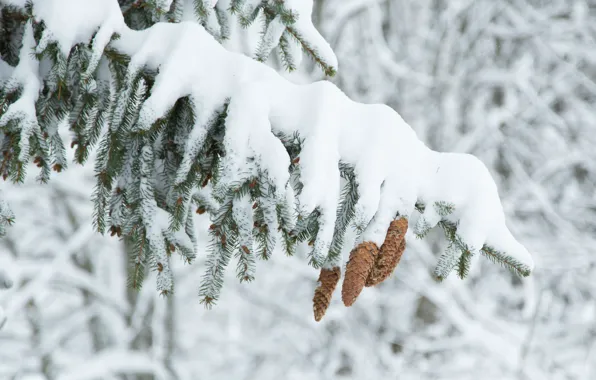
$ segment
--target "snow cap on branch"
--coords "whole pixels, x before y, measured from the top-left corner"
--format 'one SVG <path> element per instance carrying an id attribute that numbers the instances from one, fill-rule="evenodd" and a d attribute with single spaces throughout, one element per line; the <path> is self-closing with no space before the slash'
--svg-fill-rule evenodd
<path id="1" fill-rule="evenodd" d="M 64 58 L 51 51 L 54 79 L 50 99 L 61 105 L 59 115 L 45 102 L 50 117 L 41 118 L 54 152 L 64 150 L 55 130 L 75 109 L 80 114 L 74 126 L 77 145 L 86 147 L 100 140 L 96 169 L 98 182 L 94 198 L 97 229 L 102 232 L 111 224 L 111 233 L 135 239 L 137 273 L 147 261 L 158 273 L 158 289 L 164 293 L 172 292 L 174 284 L 169 262 L 172 251 L 180 251 L 187 260 L 194 256 L 191 203 L 197 201 L 212 218 L 211 238 L 213 243 L 201 292 L 207 305 L 217 298 L 230 257 L 237 256 L 239 278 L 253 279 L 255 245 L 266 259 L 277 241 L 291 254 L 297 242 L 309 242 L 311 265 L 328 269 L 337 266 L 346 228 L 352 225 L 360 235 L 356 242 L 382 246 L 391 222 L 397 217 L 409 219 L 420 204 L 425 206 L 420 222 L 413 229 L 421 236 L 438 224 L 445 230 L 456 258 L 441 261 L 449 268 L 456 261 L 461 277 L 467 273 L 470 259 L 480 252 L 526 276 L 534 266 L 528 251 L 508 231 L 495 182 L 482 162 L 471 155 L 435 152 L 427 147 L 399 114 L 386 105 L 355 103 L 328 80 L 296 86 L 268 66 L 225 49 L 204 26 L 196 22 L 162 23 L 137 31 L 124 25 L 117 1 L 91 0 L 83 5 L 73 0 L 36 0 L 33 9 L 36 20 L 44 21 L 43 36 L 36 47 L 29 21 L 25 42 L 42 54 L 57 44 Z M 311 22 L 312 1 L 248 2 L 264 13 L 272 29 L 263 56 L 289 33 L 329 75 L 335 71 L 338 60 Z M 30 124 L 21 124 L 20 159 L 26 159 L 29 136 L 36 134 L 40 152 L 36 163 L 47 166 L 46 137 Z M 99 84 L 93 80 L 99 60 L 104 60 L 109 83 Z M 67 81 L 64 71 L 78 68 L 77 63 L 89 65 L 79 80 Z M 93 39 L 93 48 L 80 55 L 72 45 Z M 55 15 L 52 6 L 72 10 L 78 17 Z M 23 69 L 38 63 L 22 60 Z M 37 96 L 41 85 L 38 75 L 34 91 Z M 347 183 L 347 191 L 340 188 L 342 177 Z M 35 100 L 27 102 L 35 115 Z M 8 108 L 18 106 L 23 96 Z"/>
<path id="2" fill-rule="evenodd" d="M 44 22 L 46 27 L 42 40 L 56 41 L 61 51 L 66 58 L 74 45 L 80 43 L 88 43 L 95 34 L 93 41 L 94 49 L 101 53 L 109 41 L 113 33 L 117 33 L 125 26 L 123 17 L 117 1 L 103 0 L 33 0 L 33 13 L 37 22 Z"/>

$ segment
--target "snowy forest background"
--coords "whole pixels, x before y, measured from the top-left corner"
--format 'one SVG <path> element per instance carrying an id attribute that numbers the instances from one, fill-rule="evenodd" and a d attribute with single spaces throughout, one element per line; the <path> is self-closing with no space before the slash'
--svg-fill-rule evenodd
<path id="1" fill-rule="evenodd" d="M 0 302 L 9 318 L 0 333 L 0 379 L 337 379 L 596 379 L 596 199 L 594 195 L 596 152 L 596 3 L 592 0 L 316 0 L 312 18 L 339 58 L 339 72 L 332 80 L 352 98 L 365 103 L 385 103 L 396 109 L 433 150 L 474 153 L 488 166 L 496 180 L 511 230 L 533 254 L 537 270 L 525 280 L 481 259 L 464 282 L 453 276 L 439 284 L 430 275 L 445 241 L 440 239 L 410 240 L 397 272 L 387 282 L 362 294 L 349 310 L 336 298 L 322 323 L 313 322 L 311 301 L 319 272 L 307 266 L 304 257 L 287 258 L 281 253 L 259 266 L 256 282 L 240 285 L 231 270 L 218 305 L 209 311 L 197 302 L 202 258 L 189 267 L 176 261 L 177 292 L 170 298 L 159 297 L 150 281 L 139 293 L 126 287 L 126 259 L 120 241 L 95 234 L 91 226 L 93 166 L 73 166 L 41 187 L 31 175 L 24 186 L 0 185 L 18 220 L 0 242 L 0 263 L 13 277 L 16 286 L 0 293 Z M 322 79 L 321 70 L 307 65 L 287 77 L 301 83 Z M 249 43 L 228 47 L 236 50 L 251 49 Z M 200 229 L 206 237 L 208 221 L 204 220 Z M 271 65 L 282 67 L 273 57 Z"/>

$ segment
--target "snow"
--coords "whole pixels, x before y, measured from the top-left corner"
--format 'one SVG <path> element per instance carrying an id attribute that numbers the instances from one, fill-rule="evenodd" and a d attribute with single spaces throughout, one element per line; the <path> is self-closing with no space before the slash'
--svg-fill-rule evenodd
<path id="1" fill-rule="evenodd" d="M 436 230 L 418 240 L 409 228 L 407 249 L 395 275 L 378 288 L 367 288 L 352 308 L 342 308 L 337 292 L 322 325 L 312 322 L 311 301 L 317 273 L 305 265 L 303 256 L 287 258 L 275 253 L 268 262 L 260 262 L 255 284 L 238 284 L 233 270 L 228 270 L 224 291 L 217 307 L 207 312 L 197 302 L 198 270 L 205 264 L 200 254 L 195 265 L 177 268 L 176 298 L 154 298 L 154 283 L 147 283 L 142 291 L 126 296 L 127 257 L 117 239 L 101 238 L 90 229 L 93 168 L 73 167 L 52 179 L 48 186 L 15 186 L 5 183 L 5 193 L 18 218 L 7 239 L 0 239 L 0 259 L 14 261 L 7 269 L 17 286 L 0 294 L 0 301 L 9 315 L 0 337 L 0 378 L 44 379 L 63 375 L 112 379 L 122 375 L 112 369 L 127 363 L 129 353 L 146 355 L 150 364 L 172 366 L 178 379 L 245 377 L 303 379 L 387 378 L 414 379 L 592 379 L 596 373 L 596 345 L 591 337 L 595 320 L 594 256 L 594 138 L 593 76 L 588 69 L 593 59 L 594 43 L 589 37 L 595 14 L 586 13 L 586 27 L 575 26 L 575 16 L 565 17 L 570 5 L 565 1 L 517 3 L 521 8 L 494 6 L 493 1 L 445 2 L 438 9 L 432 0 L 409 2 L 349 1 L 367 8 L 341 19 L 346 0 L 326 0 L 323 5 L 321 24 L 342 63 L 336 82 L 352 100 L 389 103 L 416 129 L 418 137 L 434 149 L 475 153 L 492 170 L 512 232 L 539 254 L 540 272 L 519 282 L 494 264 L 479 262 L 466 281 L 449 278 L 438 285 L 430 275 L 445 241 Z M 43 274 L 50 265 L 56 278 L 75 265 L 52 265 L 52 259 L 68 253 L 92 260 L 97 267 L 86 275 L 106 291 L 130 305 L 130 312 L 117 311 L 98 294 L 83 295 L 76 283 L 60 283 L 59 288 Z M 535 94 L 531 103 L 519 89 L 511 68 L 528 51 L 535 63 L 523 73 L 525 85 Z M 61 205 L 40 208 L 40 200 L 53 205 L 64 196 L 75 212 L 79 226 L 89 231 L 72 241 L 77 232 Z M 493 104 L 492 91 L 499 87 L 505 94 L 505 105 Z M 552 106 L 563 102 L 558 118 L 545 112 L 540 103 Z M 92 339 L 94 322 L 99 322 L 103 339 L 97 347 Z M 379 198 L 392 203 L 395 199 L 383 195 L 397 185 L 384 181 Z M 512 24 L 503 10 L 523 15 L 523 25 Z M 485 48 L 499 38 L 503 45 L 499 55 Z M 28 302 L 40 305 L 40 320 L 35 319 Z M 130 378 L 149 367 L 130 365 Z M 206 230 L 210 222 L 204 216 L 197 232 Z M 423 84 L 411 73 L 421 73 L 430 79 Z M 370 40 L 369 30 L 387 38 Z M 372 9 L 381 13 L 381 19 L 368 17 Z M 392 68 L 395 62 L 407 70 L 400 73 Z M 51 374 L 41 373 L 49 361 Z M 174 349 L 168 355 L 163 340 Z M 439 167 L 441 157 L 428 165 Z M 312 81 L 317 72 L 303 75 Z M 176 328 L 169 331 L 169 317 Z M 7 242 L 17 243 L 15 252 Z M 209 186 L 201 190 L 211 196 Z"/>
<path id="2" fill-rule="evenodd" d="M 11 70 L 7 64 L 4 64 L 2 69 L 3 73 L 7 74 L 12 70 L 12 74 L 7 81 L 6 85 L 10 90 L 22 85 L 22 94 L 18 101 L 12 104 L 4 115 L 0 119 L 0 125 L 5 125 L 8 120 L 18 115 L 35 115 L 35 102 L 41 87 L 38 75 L 39 62 L 30 54 L 36 44 L 33 36 L 33 32 L 31 22 L 28 22 L 25 27 L 25 32 L 23 38 L 23 46 L 20 52 L 19 63 L 17 67 Z"/>
<path id="3" fill-rule="evenodd" d="M 482 162 L 468 154 L 435 152 L 425 146 L 408 124 L 390 107 L 378 104 L 362 104 L 351 100 L 333 84 L 323 81 L 305 85 L 291 84 L 271 69 L 243 56 L 226 50 L 197 23 L 183 22 L 178 24 L 157 24 L 144 31 L 125 30 L 114 46 L 132 57 L 129 78 L 133 77 L 137 69 L 144 66 L 159 70 L 151 95 L 140 109 L 139 124 L 144 130 L 165 114 L 178 98 L 191 95 L 198 116 L 193 132 L 188 141 L 184 163 L 177 174 L 177 183 L 185 178 L 194 157 L 204 138 L 209 118 L 226 98 L 230 98 L 224 143 L 226 154 L 222 161 L 223 173 L 218 186 L 222 188 L 243 180 L 258 167 L 265 172 L 279 191 L 289 188 L 289 156 L 273 132 L 283 132 L 289 135 L 298 132 L 305 141 L 300 157 L 301 180 L 304 186 L 299 198 L 298 211 L 305 216 L 317 208 L 321 213 L 321 224 L 314 252 L 326 252 L 331 242 L 340 190 L 339 161 L 353 165 L 359 185 L 360 198 L 356 206 L 356 225 L 365 229 L 360 238 L 381 245 L 390 222 L 397 214 L 407 217 L 412 215 L 417 199 L 429 204 L 439 201 L 452 203 L 456 210 L 449 219 L 459 223 L 458 232 L 464 243 L 476 252 L 486 243 L 533 269 L 533 261 L 527 250 L 515 239 L 505 225 L 504 214 L 494 180 Z M 250 157 L 255 157 L 255 165 L 246 163 Z M 303 14 L 308 8 L 297 7 Z M 325 257 L 314 257 L 319 263 Z"/>
<path id="4" fill-rule="evenodd" d="M 241 150 L 243 146 L 249 146 L 256 151 L 256 155 L 267 154 L 271 149 L 268 144 L 261 152 L 258 145 L 249 142 L 266 140 L 270 132 L 269 122 L 277 130 L 289 134 L 297 132 L 306 140 L 300 156 L 301 178 L 304 188 L 300 196 L 301 213 L 308 214 L 318 206 L 322 213 L 322 226 L 317 244 L 327 245 L 331 239 L 339 193 L 339 174 L 337 167 L 339 160 L 354 166 L 359 185 L 360 198 L 356 207 L 357 217 L 366 228 L 361 238 L 381 245 L 390 222 L 397 213 L 408 218 L 412 213 L 417 199 L 432 204 L 437 201 L 453 203 L 459 223 L 459 234 L 466 244 L 477 249 L 487 242 L 498 250 L 503 251 L 532 269 L 533 261 L 525 248 L 515 240 L 505 225 L 504 215 L 496 187 L 485 166 L 472 155 L 434 152 L 426 147 L 402 118 L 386 105 L 364 105 L 352 101 L 328 81 L 301 86 L 275 79 L 264 83 L 252 84 L 233 95 L 226 123 L 227 130 L 235 132 L 225 139 L 233 140 L 235 157 L 229 161 L 243 162 L 251 155 Z M 259 133 L 256 137 L 245 138 L 251 133 Z M 245 123 L 248 114 L 252 123 Z M 238 176 L 243 169 L 237 169 Z"/>
<path id="5" fill-rule="evenodd" d="M 29 148 L 29 137 L 38 131 L 35 103 L 41 90 L 40 65 L 36 58 L 30 53 L 34 51 L 41 53 L 52 42 L 56 41 L 63 55 L 68 57 L 71 47 L 78 43 L 87 43 L 95 32 L 97 32 L 93 40 L 93 49 L 92 58 L 86 74 L 90 76 L 97 66 L 103 51 L 113 33 L 118 32 L 125 24 L 117 2 L 113 1 L 93 0 L 83 2 L 76 0 L 37 0 L 32 3 L 36 22 L 44 21 L 46 27 L 38 44 L 34 41 L 31 20 L 26 24 L 19 64 L 12 72 L 5 87 L 12 90 L 22 86 L 22 95 L 15 103 L 11 104 L 4 114 L 0 119 L 0 127 L 5 125 L 11 120 L 20 119 L 24 122 L 21 132 L 19 160 L 25 161 L 27 157 Z M 10 73 L 10 69 L 4 62 L 0 67 L 0 80 Z"/>
<path id="6" fill-rule="evenodd" d="M 288 47 L 287 54 L 287 58 L 291 64 L 295 67 L 299 67 L 302 61 L 303 57 L 303 52 L 300 44 L 293 35 L 286 31 L 283 37 L 285 37 L 288 42 L 287 47 Z"/>
<path id="7" fill-rule="evenodd" d="M 124 25 L 124 20 L 117 1 L 95 0 L 87 0 L 83 1 L 75 0 L 33 0 L 33 11 L 36 22 L 45 21 L 46 29 L 42 38 L 56 41 L 62 53 L 67 57 L 71 48 L 78 43 L 87 43 L 96 31 L 98 31 L 94 44 L 94 51 L 103 50 L 112 34 L 119 31 Z"/>
<path id="8" fill-rule="evenodd" d="M 146 145 L 142 148 L 140 189 L 141 199 L 141 215 L 147 236 L 146 237 L 154 253 L 155 263 L 158 269 L 157 280 L 157 290 L 160 292 L 171 292 L 173 288 L 173 281 L 168 250 L 164 241 L 164 231 L 169 225 L 169 214 L 164 210 L 158 207 L 154 195 L 151 175 L 153 167 L 154 155 L 152 148 L 148 145 Z"/>
<path id="9" fill-rule="evenodd" d="M 5 85 L 8 91 L 22 87 L 21 95 L 18 100 L 10 105 L 4 114 L 0 118 L 0 127 L 4 127 L 10 120 L 21 120 L 23 124 L 21 131 L 19 161 L 26 161 L 29 149 L 29 137 L 36 131 L 40 129 L 37 123 L 35 104 L 38 97 L 41 85 L 38 75 L 39 61 L 30 54 L 35 44 L 31 22 L 30 20 L 25 26 L 25 32 L 23 38 L 23 46 L 20 52 L 19 64 L 14 70 Z"/>
<path id="10" fill-rule="evenodd" d="M 408 218 L 413 215 L 416 202 L 421 201 L 428 205 L 415 230 L 434 227 L 441 219 L 433 205 L 437 202 L 449 202 L 456 210 L 446 219 L 458 224 L 458 235 L 474 254 L 486 244 L 505 253 L 533 270 L 533 261 L 527 250 L 513 236 L 507 227 L 497 188 L 485 165 L 474 156 L 458 153 L 442 153 L 429 149 L 397 112 L 385 105 L 360 103 L 352 100 L 330 82 L 323 81 L 302 85 L 291 83 L 270 68 L 243 55 L 227 51 L 198 22 L 186 21 L 176 24 L 160 23 L 139 32 L 126 27 L 116 2 L 91 1 L 84 6 L 72 0 L 56 0 L 52 2 L 34 2 L 35 20 L 46 22 L 47 27 L 37 47 L 38 53 L 43 51 L 51 41 L 57 41 L 63 53 L 67 55 L 73 45 L 93 38 L 92 60 L 86 75 L 90 76 L 98 66 L 103 49 L 116 31 L 122 36 L 111 45 L 131 57 L 127 78 L 129 86 L 125 91 L 142 95 L 145 90 L 143 81 L 137 89 L 130 86 L 141 68 L 156 69 L 158 73 L 149 98 L 141 105 L 137 128 L 147 130 L 172 107 L 180 97 L 190 96 L 196 117 L 194 127 L 187 141 L 183 162 L 176 176 L 176 183 L 183 183 L 204 141 L 210 120 L 226 100 L 230 98 L 224 142 L 226 153 L 222 160 L 224 170 L 214 191 L 220 191 L 263 172 L 275 188 L 274 200 L 285 200 L 291 215 L 307 216 L 315 210 L 319 212 L 319 230 L 313 245 L 312 258 L 317 265 L 324 263 L 332 241 L 340 194 L 339 162 L 353 166 L 359 186 L 354 225 L 361 233 L 357 241 L 371 241 L 381 246 L 389 224 L 397 215 Z M 141 185 L 143 219 L 148 239 L 156 254 L 158 290 L 169 291 L 173 288 L 172 273 L 163 235 L 168 233 L 170 217 L 153 199 L 153 186 L 151 176 L 153 149 L 145 145 L 142 152 L 143 158 Z M 258 55 L 262 58 L 267 56 L 285 32 L 307 41 L 316 54 L 332 66 L 337 68 L 337 60 L 329 46 L 315 29 L 311 21 L 312 1 L 289 1 L 285 4 L 299 15 L 292 28 L 296 33 L 287 31 L 279 18 L 270 23 Z M 22 56 L 21 62 L 11 74 L 15 85 L 22 85 L 24 96 L 12 105 L 0 121 L 2 126 L 15 115 L 32 119 L 21 128 L 21 161 L 26 158 L 28 137 L 38 129 L 31 116 L 35 114 L 34 104 L 39 90 L 38 65 L 34 59 Z M 289 135 L 298 133 L 304 142 L 299 161 L 302 192 L 295 197 L 289 181 L 290 158 L 278 137 L 279 132 Z M 239 226 L 241 245 L 253 250 L 251 205 L 245 201 L 235 201 L 234 217 Z M 36 46 L 29 23 L 25 33 L 23 54 Z M 170 237 L 187 248 L 194 245 L 183 232 Z M 116 121 L 122 118 L 125 103 L 120 102 L 113 115 Z M 69 23 L 66 13 L 55 9 L 69 9 L 78 17 Z"/>
<path id="11" fill-rule="evenodd" d="M 156 5 L 157 9 L 159 9 L 165 12 L 169 11 L 171 7 L 173 0 L 158 0 L 156 1 Z"/>
<path id="12" fill-rule="evenodd" d="M 156 214 L 152 220 L 156 233 L 169 233 L 170 227 L 170 215 L 164 210 L 160 208 L 156 208 Z M 193 250 L 193 244 L 188 235 L 183 230 L 173 231 L 173 234 L 169 237 L 173 240 L 172 243 L 177 244 L 187 249 Z"/>
<path id="13" fill-rule="evenodd" d="M 279 227 L 276 209 L 277 200 L 271 197 L 263 197 L 260 201 L 259 206 L 263 211 L 263 221 L 268 227 L 270 233 L 271 235 L 272 243 L 274 246 L 276 242 L 281 241 L 281 237 L 278 228 Z M 264 186 L 263 192 L 268 194 L 268 187 Z M 293 198 L 289 201 L 293 202 Z"/>
<path id="14" fill-rule="evenodd" d="M 337 58 L 333 50 L 329 44 L 318 31 L 312 22 L 312 18 L 313 0 L 285 0 L 284 5 L 288 8 L 297 12 L 298 17 L 295 23 L 292 27 L 297 31 L 300 36 L 310 43 L 318 55 L 322 60 L 330 65 L 336 72 L 338 69 L 338 63 Z"/>
<path id="15" fill-rule="evenodd" d="M 270 54 L 274 47 L 276 47 L 279 43 L 279 41 L 286 28 L 281 20 L 281 16 L 276 16 L 269 24 L 264 34 L 263 39 L 256 54 L 257 58 L 263 61 L 266 61 L 266 59 Z M 264 12 L 261 10 L 254 23 L 263 23 L 264 19 Z"/>
<path id="16" fill-rule="evenodd" d="M 238 228 L 239 233 L 238 238 L 239 250 L 238 273 L 242 276 L 243 280 L 253 280 L 255 275 L 255 249 L 253 237 L 253 227 L 254 221 L 252 203 L 248 194 L 247 194 L 239 199 L 235 199 L 233 203 L 233 218 Z"/>

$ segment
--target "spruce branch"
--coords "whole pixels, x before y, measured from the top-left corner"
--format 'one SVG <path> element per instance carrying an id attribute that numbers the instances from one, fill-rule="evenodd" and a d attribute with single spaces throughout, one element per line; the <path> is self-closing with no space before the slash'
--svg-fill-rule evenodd
<path id="1" fill-rule="evenodd" d="M 207 251 L 209 251 L 206 264 L 206 270 L 200 286 L 199 295 L 203 304 L 208 308 L 212 307 L 217 301 L 223 284 L 223 278 L 224 272 L 234 251 L 233 246 L 231 250 L 230 247 L 234 242 L 228 242 L 228 237 L 233 236 L 232 229 L 233 222 L 232 211 L 234 197 L 233 190 L 230 190 L 218 210 L 212 217 L 212 224 L 209 232 L 211 241 Z"/>
<path id="2" fill-rule="evenodd" d="M 326 259 L 325 266 L 333 266 L 338 264 L 341 257 L 341 251 L 344 244 L 344 239 L 345 233 L 348 227 L 353 220 L 355 215 L 355 207 L 359 197 L 358 190 L 358 185 L 355 178 L 353 166 L 340 162 L 339 166 L 341 175 L 346 182 L 342 191 L 340 203 L 337 214 L 333 237 L 328 255 Z"/>
<path id="3" fill-rule="evenodd" d="M 167 13 L 166 16 L 168 20 L 168 22 L 173 23 L 178 23 L 182 21 L 184 10 L 184 0 L 173 0 L 170 9 Z"/>
<path id="4" fill-rule="evenodd" d="M 238 15 L 238 19 L 240 24 L 243 28 L 248 28 L 257 18 L 259 14 L 264 8 L 266 5 L 266 0 L 264 0 L 259 3 L 255 5 L 251 3 L 251 4 L 244 6 L 242 10 L 236 13 Z M 239 9 L 239 5 L 234 5 L 234 10 Z"/>
<path id="5" fill-rule="evenodd" d="M 287 222 L 280 223 L 278 219 L 278 204 L 273 190 L 267 180 L 259 184 L 262 190 L 262 195 L 253 205 L 254 211 L 254 220 L 253 231 L 259 257 L 264 260 L 268 260 L 270 258 L 277 241 L 281 240 L 280 232 L 283 226 L 288 226 Z M 286 220 L 286 216 L 281 216 L 280 220 Z M 279 212 L 285 212 L 282 205 Z"/>
<path id="6" fill-rule="evenodd" d="M 284 67 L 285 71 L 291 72 L 296 70 L 298 65 L 296 57 L 295 58 L 290 44 L 294 42 L 290 40 L 290 36 L 287 31 L 282 34 L 280 38 L 278 47 L 279 49 L 279 55 L 281 62 Z"/>
<path id="7" fill-rule="evenodd" d="M 449 243 L 447 248 L 441 255 L 435 268 L 434 273 L 437 280 L 442 281 L 453 271 L 458 264 L 461 253 L 458 247 L 454 243 Z"/>
<path id="8" fill-rule="evenodd" d="M 433 206 L 436 210 L 437 214 L 444 218 L 453 213 L 455 209 L 455 205 L 453 203 L 441 201 L 436 201 L 438 202 L 434 202 Z"/>
<path id="9" fill-rule="evenodd" d="M 336 68 L 324 59 L 323 56 L 316 47 L 311 44 L 293 24 L 295 24 L 297 15 L 283 6 L 283 2 L 275 0 L 272 5 L 268 4 L 263 7 L 264 12 L 272 18 L 280 14 L 281 19 L 286 27 L 287 33 L 292 36 L 295 40 L 299 42 L 302 48 L 307 54 L 322 70 L 327 76 L 333 77 L 336 73 Z"/>
<path id="10" fill-rule="evenodd" d="M 474 253 L 467 246 L 457 234 L 458 224 L 445 219 L 443 219 L 437 223 L 442 228 L 449 245 L 445 252 L 440 257 L 434 272 L 436 278 L 440 281 L 444 280 L 452 270 L 457 269 L 460 278 L 465 278 L 469 272 L 470 260 Z M 480 253 L 494 263 L 500 264 L 514 273 L 522 277 L 528 277 L 531 272 L 528 266 L 506 254 L 498 251 L 486 244 L 480 249 Z M 435 205 L 437 212 L 446 216 L 453 212 L 454 208 L 452 204 L 443 202 L 436 202 Z M 416 210 L 422 213 L 425 211 L 427 206 L 422 203 L 416 203 Z"/>
<path id="11" fill-rule="evenodd" d="M 336 72 L 336 68 L 331 65 L 325 60 L 316 47 L 312 46 L 304 36 L 296 29 L 292 27 L 287 27 L 288 33 L 300 43 L 303 49 L 313 60 L 321 69 L 327 76 L 331 77 L 335 76 Z"/>
<path id="12" fill-rule="evenodd" d="M 462 249 L 461 251 L 462 253 L 459 259 L 457 267 L 458 276 L 462 279 L 466 278 L 469 273 L 470 267 L 471 262 L 470 262 L 473 255 L 473 252 L 469 249 Z"/>
<path id="13" fill-rule="evenodd" d="M 215 13 L 217 21 L 220 27 L 219 33 L 220 41 L 224 41 L 229 39 L 231 31 L 230 30 L 231 26 L 230 25 L 230 19 L 226 10 L 221 7 L 219 3 L 215 6 Z"/>
<path id="14" fill-rule="evenodd" d="M 23 21 L 14 27 L 26 30 L 21 57 L 7 70 L 15 72 L 24 61 L 35 65 L 42 58 L 47 65 L 40 83 L 28 82 L 16 77 L 2 84 L 0 91 L 0 175 L 22 182 L 30 160 L 40 167 L 40 180 L 48 181 L 51 171 L 67 170 L 66 144 L 60 137 L 64 129 L 71 131 L 76 163 L 86 163 L 91 149 L 98 149 L 95 164 L 96 184 L 93 196 L 95 229 L 125 240 L 131 249 L 131 286 L 140 287 L 147 267 L 157 272 L 158 290 L 166 296 L 175 289 L 170 263 L 171 255 L 176 251 L 186 263 L 195 260 L 197 244 L 192 216 L 208 213 L 212 220 L 210 253 L 200 289 L 202 300 L 208 307 L 217 301 L 223 282 L 223 273 L 233 255 L 237 260 L 236 272 L 241 281 L 251 281 L 255 276 L 257 256 L 268 260 L 278 242 L 290 256 L 298 243 L 306 242 L 312 247 L 309 254 L 310 266 L 327 269 L 338 267 L 347 227 L 354 223 L 356 210 L 375 186 L 355 175 L 360 162 L 341 161 L 350 157 L 339 157 L 331 179 L 345 182 L 337 207 L 338 188 L 334 188 L 332 207 L 320 200 L 317 208 L 299 213 L 298 197 L 310 183 L 302 176 L 313 170 L 312 152 L 303 152 L 304 144 L 315 137 L 295 125 L 305 122 L 320 99 L 337 101 L 338 108 L 348 102 L 344 94 L 328 82 L 301 87 L 302 94 L 256 62 L 238 59 L 212 40 L 227 37 L 227 11 L 218 6 L 213 10 L 205 0 L 194 0 L 196 12 L 204 28 L 194 23 L 166 26 L 176 38 L 176 46 L 163 46 L 162 35 L 150 34 L 164 25 L 153 25 L 159 20 L 181 21 L 181 1 L 152 1 L 128 3 L 124 18 L 138 29 L 151 27 L 156 29 L 134 33 L 140 39 L 129 44 L 129 30 L 112 33 L 100 24 L 87 42 L 63 47 L 43 22 Z M 312 36 L 298 13 L 281 0 L 243 2 L 232 0 L 230 8 L 246 26 L 259 18 L 266 25 L 257 58 L 265 60 L 276 45 L 288 70 L 297 67 L 300 57 L 293 48 L 302 47 L 329 76 L 335 72 L 333 57 L 318 43 L 304 39 Z M 456 204 L 438 201 L 427 207 L 416 231 L 421 237 L 439 223 L 450 243 L 449 254 L 440 257 L 437 273 L 443 279 L 456 267 L 461 278 L 468 273 L 472 252 L 457 234 L 458 223 L 450 221 Z M 482 254 L 521 274 L 528 275 L 530 268 L 485 245 Z M 357 232 L 370 237 L 377 226 L 370 220 L 377 210 L 359 210 Z M 402 122 L 392 110 L 375 108 L 388 117 L 381 122 L 393 126 Z M 202 47 L 218 58 L 213 60 L 191 59 Z M 274 102 L 279 94 L 317 102 Z M 287 115 L 290 105 L 297 119 L 291 124 L 276 115 Z M 228 63 L 241 66 L 239 72 L 221 72 Z M 217 76 L 222 88 L 215 88 L 204 74 Z M 414 200 L 407 198 L 400 207 L 410 209 Z M 34 83 L 37 97 L 25 96 Z M 346 123 L 341 115 L 325 121 Z M 0 230 L 11 221 L 0 216 Z M 380 150 L 384 147 L 370 144 L 362 149 Z M 36 79 L 40 73 L 36 65 L 31 74 Z M 167 47 L 168 54 L 151 56 Z M 32 112 L 22 112 L 21 105 L 29 106 Z M 373 156 L 365 150 L 362 162 Z M 395 176 L 391 167 L 382 175 Z M 267 166 L 272 157 L 281 161 Z M 183 75 L 190 83 L 178 83 Z M 175 60 L 177 70 L 168 70 Z M 274 157 L 266 150 L 276 148 Z"/>
<path id="15" fill-rule="evenodd" d="M 531 273 L 530 268 L 525 264 L 518 261 L 504 253 L 500 252 L 489 246 L 485 245 L 481 248 L 481 253 L 492 262 L 500 264 L 504 267 L 508 269 L 512 272 L 522 277 L 528 277 Z"/>
<path id="16" fill-rule="evenodd" d="M 234 200 L 232 213 L 234 225 L 238 231 L 238 243 L 239 247 L 236 251 L 236 256 L 238 260 L 237 269 L 237 275 L 241 282 L 244 281 L 249 282 L 254 280 L 255 266 L 255 256 L 253 250 L 253 231 L 254 219 L 252 203 L 250 194 L 246 194 L 241 197 Z"/>
<path id="17" fill-rule="evenodd" d="M 128 271 L 128 286 L 136 290 L 140 290 L 144 281 L 146 269 L 147 255 L 147 248 L 148 244 L 144 230 L 142 231 L 136 231 L 128 236 L 125 241 L 129 247 L 128 250 L 130 253 L 130 267 Z"/>
<path id="18" fill-rule="evenodd" d="M 237 14 L 242 11 L 242 10 L 244 6 L 245 0 L 231 0 L 229 6 L 227 10 L 229 13 L 233 15 Z"/>

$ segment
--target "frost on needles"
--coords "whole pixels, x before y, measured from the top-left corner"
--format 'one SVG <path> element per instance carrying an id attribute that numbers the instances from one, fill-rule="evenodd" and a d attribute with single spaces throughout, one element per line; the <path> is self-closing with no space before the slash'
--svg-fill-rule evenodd
<path id="1" fill-rule="evenodd" d="M 495 183 L 484 164 L 471 155 L 435 152 L 422 143 L 409 125 L 387 105 L 354 103 L 330 82 L 322 81 L 306 85 L 292 84 L 263 62 L 275 51 L 287 69 L 297 68 L 303 54 L 313 59 L 328 76 L 338 70 L 334 53 L 311 23 L 312 1 L 298 0 L 150 0 L 144 1 L 88 0 L 2 0 L 2 19 L 6 24 L 1 30 L 0 93 L 0 175 L 14 182 L 22 182 L 31 163 L 39 167 L 38 180 L 48 182 L 52 173 L 67 169 L 66 148 L 75 150 L 75 164 L 86 164 L 91 151 L 95 151 L 94 223 L 97 231 L 130 240 L 130 285 L 139 288 L 148 267 L 157 272 L 157 290 L 164 294 L 172 293 L 175 283 L 169 263 L 174 252 L 190 263 L 198 253 L 193 220 L 195 214 L 209 213 L 211 245 L 199 295 L 208 306 L 217 300 L 223 283 L 223 272 L 233 258 L 240 281 L 250 281 L 256 277 L 257 260 L 267 260 L 278 246 L 291 255 L 300 242 L 310 245 L 310 265 L 330 271 L 341 266 L 344 235 L 348 227 L 358 230 L 357 246 L 380 247 L 381 256 L 391 222 L 409 219 L 415 211 L 422 214 L 412 229 L 419 238 L 438 225 L 444 230 L 450 247 L 440 256 L 435 274 L 441 280 L 454 270 L 463 278 L 468 272 L 471 257 L 481 254 L 526 277 L 534 269 L 530 254 L 509 232 Z M 249 26 L 257 21 L 262 28 L 253 58 L 223 48 L 233 25 Z M 7 205 L 0 201 L 0 232 L 15 219 Z M 72 139 L 64 142 L 57 131 L 70 130 Z M 401 256 L 399 241 L 391 248 Z M 373 268 L 375 259 L 362 256 Z"/>

